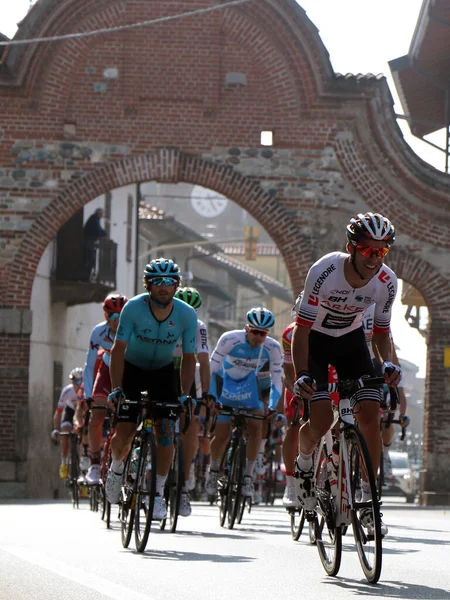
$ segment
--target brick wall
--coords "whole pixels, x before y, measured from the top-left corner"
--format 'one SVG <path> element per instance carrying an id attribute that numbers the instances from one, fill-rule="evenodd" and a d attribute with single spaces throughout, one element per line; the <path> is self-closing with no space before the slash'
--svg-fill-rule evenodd
<path id="1" fill-rule="evenodd" d="M 383 211 L 393 219 L 398 231 L 398 246 L 390 259 L 397 273 L 420 290 L 428 302 L 431 318 L 429 345 L 425 435 L 427 451 L 423 492 L 449 493 L 450 472 L 448 418 L 442 418 L 437 398 L 449 397 L 449 377 L 442 365 L 443 348 L 449 345 L 450 310 L 445 300 L 449 287 L 449 178 L 419 160 L 404 142 L 393 115 L 392 102 L 385 80 L 372 77 L 336 77 L 315 27 L 295 0 L 261 1 L 256 12 L 251 4 L 191 19 L 106 36 L 8 49 L 0 69 L 0 100 L 4 109 L 0 147 L 0 277 L 1 305 L 27 312 L 35 270 L 46 246 L 62 226 L 81 206 L 110 189 L 139 181 L 186 182 L 210 187 L 235 201 L 257 218 L 281 249 L 295 291 L 299 290 L 309 265 L 324 252 L 343 247 L 345 225 L 350 215 L 368 209 Z M 95 0 L 50 0 L 42 6 L 35 5 L 19 31 L 18 38 L 65 33 L 134 22 L 210 5 L 209 0 L 166 2 Z M 18 452 L 17 415 L 27 403 L 28 331 L 10 332 L 7 326 L 0 331 L 1 369 L 9 376 L 2 379 L 0 460 L 21 460 Z M 260 131 L 274 131 L 274 148 L 260 147 Z M 243 73 L 247 83 L 242 86 L 225 84 L 229 72 Z"/>

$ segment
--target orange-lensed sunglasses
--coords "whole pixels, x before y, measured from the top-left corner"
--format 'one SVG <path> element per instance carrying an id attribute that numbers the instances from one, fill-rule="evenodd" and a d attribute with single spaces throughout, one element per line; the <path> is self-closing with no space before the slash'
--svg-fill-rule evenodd
<path id="1" fill-rule="evenodd" d="M 357 242 L 354 245 L 357 251 L 364 256 L 370 258 L 374 253 L 377 258 L 383 258 L 390 252 L 390 247 L 387 246 L 379 248 L 377 247 L 367 246 L 361 243 Z"/>

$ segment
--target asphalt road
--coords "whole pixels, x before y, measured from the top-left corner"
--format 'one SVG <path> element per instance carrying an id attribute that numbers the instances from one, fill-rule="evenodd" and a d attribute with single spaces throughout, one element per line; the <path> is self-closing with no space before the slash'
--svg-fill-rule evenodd
<path id="1" fill-rule="evenodd" d="M 422 509 L 414 505 L 406 505 L 402 499 L 391 499 L 383 505 L 384 519 L 390 529 L 383 546 L 383 568 L 379 585 L 373 586 L 367 583 L 361 570 L 350 531 L 345 537 L 342 564 L 338 577 L 332 578 L 325 574 L 315 547 L 309 544 L 306 531 L 297 543 L 291 540 L 287 514 L 281 506 L 254 508 L 233 531 L 219 527 L 218 508 L 196 503 L 192 516 L 179 521 L 179 531 L 175 534 L 152 529 L 147 549 L 143 556 L 135 552 L 133 539 L 128 550 L 122 548 L 118 524 L 108 531 L 96 513 L 91 513 L 87 502 L 74 511 L 68 502 L 20 502 L 0 504 L 0 600 L 151 600 L 248 599 L 269 600 L 279 599 L 337 600 L 355 597 L 418 599 L 450 599 L 450 509 Z"/>

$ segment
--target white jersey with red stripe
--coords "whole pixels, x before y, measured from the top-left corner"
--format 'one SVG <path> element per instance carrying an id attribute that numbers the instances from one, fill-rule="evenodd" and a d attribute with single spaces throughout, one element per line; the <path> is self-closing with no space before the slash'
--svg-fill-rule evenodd
<path id="1" fill-rule="evenodd" d="M 102 359 L 109 368 L 110 361 L 110 352 L 115 338 L 115 334 L 106 321 L 102 321 L 95 326 L 92 330 L 84 368 L 84 373 L 83 380 L 86 397 L 91 397 L 94 381 L 94 369 L 97 358 L 98 352 L 100 349 L 104 349 L 104 353 Z"/>
<path id="2" fill-rule="evenodd" d="M 74 409 L 77 402 L 79 398 L 72 384 L 69 384 L 62 389 L 56 408 L 57 412 L 62 412 L 67 407 Z"/>
<path id="3" fill-rule="evenodd" d="M 371 305 L 375 305 L 373 328 L 373 333 L 389 333 L 392 307 L 397 291 L 397 278 L 395 274 L 390 268 L 383 264 L 376 275 L 365 285 L 359 288 L 353 288 L 347 281 L 344 274 L 344 265 L 349 255 L 341 252 L 336 252 L 325 255 L 310 268 L 306 279 L 303 297 L 298 309 L 297 324 L 333 337 L 339 337 L 357 329 L 362 326 L 364 313 Z"/>

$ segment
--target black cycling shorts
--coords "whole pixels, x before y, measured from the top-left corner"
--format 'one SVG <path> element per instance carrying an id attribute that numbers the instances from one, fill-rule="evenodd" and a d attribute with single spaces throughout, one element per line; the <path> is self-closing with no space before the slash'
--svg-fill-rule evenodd
<path id="1" fill-rule="evenodd" d="M 328 364 L 334 365 L 339 379 L 357 379 L 364 375 L 375 377 L 375 371 L 362 327 L 340 337 L 332 337 L 316 331 L 311 331 L 309 338 L 309 372 L 318 384 L 328 383 Z M 372 391 L 367 394 L 367 398 L 360 398 L 379 401 L 379 391 L 374 395 Z M 324 399 L 324 393 L 314 394 L 313 401 Z"/>
<path id="2" fill-rule="evenodd" d="M 127 399 L 132 400 L 139 400 L 143 391 L 147 392 L 149 400 L 167 403 L 178 403 L 179 401 L 177 390 L 174 366 L 172 362 L 162 368 L 155 370 L 144 370 L 132 364 L 125 360 L 122 387 L 124 393 Z M 129 405 L 125 404 L 119 406 L 117 413 L 117 422 L 132 422 L 137 423 L 140 413 L 140 409 L 138 405 Z M 153 418 L 157 419 L 161 417 L 156 409 L 153 413 Z"/>

